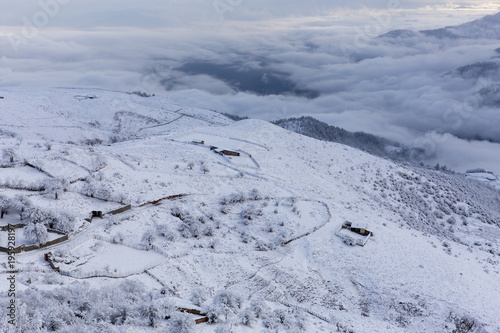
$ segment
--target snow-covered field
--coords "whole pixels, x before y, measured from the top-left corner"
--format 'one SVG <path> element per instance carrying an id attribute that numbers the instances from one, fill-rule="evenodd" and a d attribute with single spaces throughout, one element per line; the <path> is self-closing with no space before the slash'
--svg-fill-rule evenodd
<path id="1" fill-rule="evenodd" d="M 16 255 L 18 331 L 113 332 L 500 332 L 500 194 L 496 189 L 468 176 L 397 164 L 342 145 L 314 140 L 257 120 L 232 121 L 214 112 L 181 107 L 160 96 L 145 98 L 125 93 L 86 89 L 11 89 L 0 90 L 1 140 L 0 198 L 11 202 L 23 201 L 26 208 L 68 214 L 74 218 L 68 242 Z M 373 235 L 364 247 L 347 245 L 336 233 L 345 221 L 367 224 Z M 16 331 L 7 321 L 7 292 L 1 292 L 2 331 Z M 177 307 L 198 309 L 207 314 L 209 322 L 193 325 L 200 316 L 176 312 Z M 0 288 L 7 291 L 7 254 L 0 254 L 2 274 Z M 50 250 L 56 265 L 70 276 L 54 272 L 43 257 Z M 238 151 L 240 156 L 217 155 L 209 146 Z M 116 216 L 105 213 L 131 203 L 132 208 Z M 88 221 L 91 211 L 103 211 L 105 216 Z M 6 216 L 17 224 L 15 213 Z M 192 143 L 203 139 L 204 145 Z"/>

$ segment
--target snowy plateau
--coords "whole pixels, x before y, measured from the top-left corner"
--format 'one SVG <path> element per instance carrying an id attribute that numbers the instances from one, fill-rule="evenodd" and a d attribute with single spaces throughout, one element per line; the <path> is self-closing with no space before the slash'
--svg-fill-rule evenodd
<path id="1" fill-rule="evenodd" d="M 0 89 L 0 183 L 1 227 L 19 225 L 15 232 L 16 247 L 25 244 L 25 250 L 11 255 L 0 251 L 1 332 L 307 332 L 500 332 L 500 193 L 484 179 L 393 162 L 344 145 L 311 139 L 260 120 L 233 121 L 218 113 L 177 105 L 167 98 L 91 89 L 55 89 L 5 88 Z M 337 235 L 345 221 L 367 226 L 372 235 L 364 246 L 352 245 Z M 0 245 L 5 248 L 12 234 L 2 227 Z M 15 302 L 15 325 L 9 323 L 10 303 Z M 11 277 L 15 278 L 15 296 L 8 293 Z M 46 246 L 50 242 L 68 236 L 58 243 Z"/>

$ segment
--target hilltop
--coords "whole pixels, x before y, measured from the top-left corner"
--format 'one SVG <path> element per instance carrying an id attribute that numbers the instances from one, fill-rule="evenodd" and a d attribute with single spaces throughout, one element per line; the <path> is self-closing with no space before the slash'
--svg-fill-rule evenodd
<path id="1" fill-rule="evenodd" d="M 298 134 L 264 121 L 250 119 L 235 121 L 215 112 L 176 105 L 167 98 L 89 89 L 34 89 L 14 88 L 0 90 L 2 115 L 1 136 L 0 202 L 8 208 L 2 223 L 37 225 L 38 230 L 56 229 L 69 238 L 58 244 L 16 254 L 18 321 L 22 331 L 93 332 L 156 332 L 436 332 L 498 332 L 500 277 L 500 193 L 483 182 L 461 175 L 400 164 L 339 143 L 321 141 Z M 364 224 L 373 235 L 364 246 L 353 246 L 336 234 L 346 221 Z M 16 229 L 16 239 L 31 246 L 41 239 L 25 236 L 22 229 Z M 2 290 L 7 290 L 7 255 L 2 253 Z M 6 307 L 2 306 L 2 330 L 14 331 L 7 322 Z M 179 312 L 178 307 L 199 311 L 198 315 Z M 2 305 L 10 301 L 6 293 L 1 293 Z M 92 211 L 104 213 L 102 218 L 92 217 Z M 0 245 L 5 246 L 7 235 L 4 231 Z M 47 252 L 58 273 L 46 260 Z M 208 321 L 195 325 L 196 318 Z"/>

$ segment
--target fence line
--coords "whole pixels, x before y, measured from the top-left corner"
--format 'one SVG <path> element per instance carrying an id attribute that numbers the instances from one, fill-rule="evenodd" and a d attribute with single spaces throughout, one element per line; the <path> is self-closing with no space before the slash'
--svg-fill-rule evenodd
<path id="1" fill-rule="evenodd" d="M 176 194 L 178 195 L 173 195 L 165 197 L 155 200 L 147 202 L 144 203 L 139 205 L 138 207 L 143 207 L 147 205 L 156 205 L 160 203 L 164 200 L 172 200 L 184 197 L 188 195 L 189 194 Z"/>
<path id="2" fill-rule="evenodd" d="M 17 253 L 33 251 L 34 250 L 43 248 L 57 244 L 61 243 L 68 240 L 68 236 L 66 233 L 66 235 L 40 245 L 33 245 L 27 246 L 23 244 L 16 248 L 9 250 L 9 248 L 1 247 L 0 246 L 0 250 L 1 252 L 10 253 Z"/>
<path id="3" fill-rule="evenodd" d="M 122 213 L 131 209 L 132 208 L 131 204 L 129 204 L 125 206 L 115 210 L 113 210 L 104 214 L 108 215 L 106 214 L 115 215 Z"/>
<path id="4" fill-rule="evenodd" d="M 76 240 L 72 240 L 71 243 L 61 247 L 59 247 L 59 250 L 62 252 L 67 252 L 79 246 L 85 242 L 89 240 L 94 237 L 92 235 L 88 235 L 86 236 L 81 236 Z"/>
<path id="5" fill-rule="evenodd" d="M 20 229 L 25 227 L 27 225 L 25 224 L 8 224 L 8 225 L 0 227 L 0 231 L 8 231 L 10 229 Z"/>
<path id="6" fill-rule="evenodd" d="M 45 254 L 45 259 L 54 270 L 62 275 L 79 279 L 83 279 L 100 277 L 117 278 L 122 278 L 143 273 L 160 264 L 163 260 L 157 262 L 146 267 L 128 270 L 124 271 L 120 270 L 111 271 L 107 270 L 95 270 L 90 272 L 72 271 L 67 271 L 55 266 L 52 260 L 52 255 L 50 252 Z M 60 249 L 63 251 L 68 251 L 73 248 L 74 248 L 91 239 L 116 244 L 106 238 L 100 235 L 90 235 L 86 237 L 81 237 L 77 242 Z M 129 247 L 137 250 L 144 251 L 153 250 L 167 257 L 169 256 L 164 250 L 154 245 L 147 247 L 143 245 L 133 244 L 117 244 Z"/>
<path id="7" fill-rule="evenodd" d="M 89 272 L 74 271 L 72 272 L 68 271 L 60 270 L 61 275 L 67 276 L 79 279 L 83 279 L 100 277 L 117 278 L 124 278 L 133 275 L 141 274 L 154 267 L 161 263 L 155 263 L 150 265 L 145 268 L 140 268 L 123 271 L 119 271 L 117 270 L 113 271 L 103 270 L 96 270 Z"/>

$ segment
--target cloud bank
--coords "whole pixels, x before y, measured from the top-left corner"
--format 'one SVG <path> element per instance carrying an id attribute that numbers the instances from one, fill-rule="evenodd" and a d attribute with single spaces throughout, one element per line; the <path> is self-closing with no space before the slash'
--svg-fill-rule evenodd
<path id="1" fill-rule="evenodd" d="M 469 65 L 498 62 L 500 41 L 493 34 L 500 31 L 500 19 L 494 18 L 484 26 L 478 25 L 452 30 L 476 35 L 455 38 L 418 32 L 475 20 L 487 14 L 495 14 L 500 8 L 491 2 L 465 1 L 458 4 L 441 1 L 336 1 L 318 0 L 309 2 L 289 1 L 241 1 L 233 0 L 149 1 L 139 6 L 133 1 L 90 1 L 49 0 L 22 6 L 13 1 L 0 15 L 0 86 L 65 86 L 96 87 L 128 91 L 139 90 L 171 97 L 178 103 L 269 120 L 309 115 L 336 126 L 378 134 L 410 144 L 419 144 L 441 155 L 449 165 L 463 171 L 465 163 L 494 164 L 491 156 L 498 155 L 498 143 L 478 142 L 481 148 L 467 142 L 473 140 L 500 141 L 496 83 L 498 71 L 462 73 L 459 69 Z M 453 157 L 459 146 L 471 154 L 462 154 L 463 165 Z M 399 31 L 380 38 L 376 37 L 394 30 Z"/>

